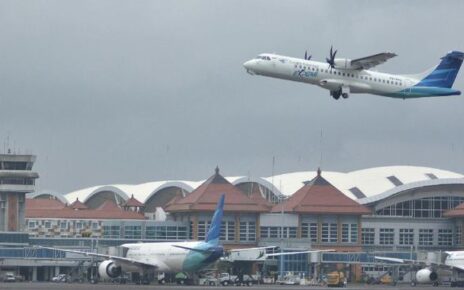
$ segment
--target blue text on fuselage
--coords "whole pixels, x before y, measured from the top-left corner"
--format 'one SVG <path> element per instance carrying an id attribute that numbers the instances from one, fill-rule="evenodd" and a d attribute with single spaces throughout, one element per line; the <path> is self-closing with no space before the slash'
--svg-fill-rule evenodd
<path id="1" fill-rule="evenodd" d="M 307 71 L 303 69 L 295 71 L 294 70 L 293 76 L 297 76 L 303 78 L 313 78 L 317 77 L 318 73 L 317 71 Z"/>

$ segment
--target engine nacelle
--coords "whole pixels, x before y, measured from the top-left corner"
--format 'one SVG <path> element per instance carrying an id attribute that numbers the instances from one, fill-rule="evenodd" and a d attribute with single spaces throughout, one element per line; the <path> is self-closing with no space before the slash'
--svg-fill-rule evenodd
<path id="1" fill-rule="evenodd" d="M 101 262 L 99 266 L 98 267 L 98 272 L 101 278 L 104 279 L 108 279 L 115 278 L 121 275 L 121 267 L 116 265 L 115 264 L 113 260 L 106 260 L 102 262 Z"/>
<path id="2" fill-rule="evenodd" d="M 430 269 L 426 268 L 418 271 L 417 270 L 416 277 L 416 281 L 419 283 L 431 283 L 437 281 L 438 277 L 438 274 L 434 271 Z"/>
<path id="3" fill-rule="evenodd" d="M 351 59 L 341 58 L 336 58 L 334 61 L 335 68 L 338 69 L 351 69 Z"/>

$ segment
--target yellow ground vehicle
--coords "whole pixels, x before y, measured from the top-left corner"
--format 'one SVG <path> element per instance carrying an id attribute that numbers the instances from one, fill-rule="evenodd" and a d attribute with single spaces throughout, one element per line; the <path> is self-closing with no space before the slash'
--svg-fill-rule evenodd
<path id="1" fill-rule="evenodd" d="M 335 271 L 328 274 L 327 275 L 327 286 L 330 287 L 343 287 L 344 285 L 345 276 L 343 272 L 342 272 Z"/>

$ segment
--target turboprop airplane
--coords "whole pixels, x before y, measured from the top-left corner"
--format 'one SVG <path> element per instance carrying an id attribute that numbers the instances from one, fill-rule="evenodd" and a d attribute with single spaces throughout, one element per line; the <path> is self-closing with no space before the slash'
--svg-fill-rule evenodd
<path id="1" fill-rule="evenodd" d="M 45 247 L 40 248 L 44 248 L 96 257 L 104 260 L 98 265 L 98 273 L 102 279 L 118 278 L 124 272 L 137 272 L 142 274 L 142 277 L 149 273 L 156 272 L 195 272 L 201 269 L 223 257 L 227 257 L 231 254 L 241 251 L 257 250 L 257 260 L 263 256 L 291 255 L 301 253 L 307 253 L 329 251 L 334 250 L 311 250 L 298 252 L 266 254 L 266 249 L 271 247 L 264 247 L 240 249 L 233 249 L 226 252 L 219 243 L 224 204 L 225 195 L 221 195 L 214 213 L 205 241 L 168 242 L 146 243 L 130 243 L 121 245 L 125 253 L 123 256 L 118 256 L 64 249 Z"/>
<path id="2" fill-rule="evenodd" d="M 436 67 L 419 74 L 409 75 L 388 74 L 369 70 L 369 69 L 385 62 L 397 55 L 390 52 L 385 52 L 357 59 L 335 58 L 337 51 L 331 47 L 330 54 L 325 63 L 311 60 L 311 56 L 306 52 L 303 59 L 274 54 L 264 53 L 253 59 L 248 61 L 243 64 L 247 72 L 253 75 L 259 75 L 288 80 L 306 83 L 319 86 L 330 91 L 330 95 L 337 100 L 341 97 L 348 98 L 350 93 L 366 93 L 389 97 L 406 99 L 424 97 L 460 95 L 460 90 L 451 89 L 464 58 L 464 53 L 459 51 L 451 51 L 441 58 L 441 62 Z"/>
<path id="3" fill-rule="evenodd" d="M 412 287 L 417 285 L 415 284 L 431 284 L 435 286 L 439 286 L 439 269 L 456 270 L 464 271 L 464 251 L 446 251 L 446 257 L 444 263 L 432 263 L 425 261 L 405 259 L 386 257 L 376 256 L 375 259 L 383 261 L 391 262 L 395 263 L 404 264 L 417 265 L 422 266 L 422 269 L 418 270 L 415 276 L 415 280 L 411 282 Z"/>

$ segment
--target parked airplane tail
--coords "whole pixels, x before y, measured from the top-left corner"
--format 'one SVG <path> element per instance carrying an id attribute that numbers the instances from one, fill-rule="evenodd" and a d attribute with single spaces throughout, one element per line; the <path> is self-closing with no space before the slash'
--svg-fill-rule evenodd
<path id="1" fill-rule="evenodd" d="M 416 86 L 425 87 L 434 87 L 451 88 L 453 84 L 458 73 L 464 58 L 464 52 L 456 51 L 451 51 L 443 57 L 442 56 L 440 64 L 434 69 L 424 74 L 418 75 L 417 76 L 420 81 Z"/>
<path id="2" fill-rule="evenodd" d="M 223 215 L 223 211 L 225 195 L 223 194 L 222 194 L 219 200 L 214 213 L 209 231 L 208 232 L 205 241 L 210 244 L 214 245 L 218 245 L 220 236 L 222 219 Z"/>

